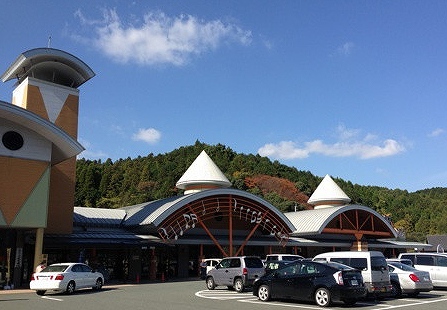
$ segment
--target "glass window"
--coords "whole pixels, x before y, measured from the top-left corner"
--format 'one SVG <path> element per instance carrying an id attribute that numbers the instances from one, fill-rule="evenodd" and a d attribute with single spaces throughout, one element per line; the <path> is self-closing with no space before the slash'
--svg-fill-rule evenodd
<path id="1" fill-rule="evenodd" d="M 347 265 L 351 265 L 349 263 L 349 258 L 331 258 L 331 261 L 336 262 Z"/>
<path id="2" fill-rule="evenodd" d="M 241 264 L 240 259 L 231 259 L 230 269 L 231 268 L 237 268 L 241 266 Z"/>
<path id="3" fill-rule="evenodd" d="M 437 263 L 436 265 L 438 266 L 447 267 L 447 257 L 443 257 L 439 256 L 438 258 L 437 256 Z"/>
<path id="4" fill-rule="evenodd" d="M 229 259 L 225 259 L 220 262 L 220 266 L 223 268 L 229 268 L 231 263 L 231 260 Z"/>
<path id="5" fill-rule="evenodd" d="M 362 270 L 366 270 L 368 269 L 367 260 L 366 258 L 351 258 L 349 266 L 350 266 L 357 269 Z M 386 266 L 386 262 L 384 258 L 384 266 Z M 371 261 L 372 265 L 374 264 Z"/>
<path id="6" fill-rule="evenodd" d="M 417 260 L 416 264 L 421 265 L 434 266 L 434 257 L 430 256 L 417 256 Z"/>
<path id="7" fill-rule="evenodd" d="M 375 271 L 382 271 L 387 269 L 387 263 L 385 258 L 380 256 L 374 256 L 376 257 L 371 257 L 371 269 Z"/>
<path id="8" fill-rule="evenodd" d="M 262 261 L 260 259 L 253 257 L 248 257 L 246 258 L 245 259 L 245 264 L 247 268 L 262 268 L 264 267 Z"/>

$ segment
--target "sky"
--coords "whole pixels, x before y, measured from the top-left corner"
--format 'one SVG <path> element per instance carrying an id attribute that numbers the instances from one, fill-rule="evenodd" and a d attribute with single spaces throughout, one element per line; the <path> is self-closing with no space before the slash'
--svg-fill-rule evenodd
<path id="1" fill-rule="evenodd" d="M 414 191 L 435 187 L 447 187 L 447 1 L 420 0 L 390 1 L 280 0 L 98 1 L 3 0 L 0 12 L 0 74 L 6 71 L 20 54 L 30 49 L 49 46 L 73 54 L 92 68 L 96 76 L 79 87 L 80 100 L 78 141 L 87 149 L 77 157 L 101 160 L 164 154 L 199 141 L 210 145 L 223 144 L 238 153 L 266 156 L 272 160 L 323 177 L 327 174 L 356 184 Z M 0 84 L 0 100 L 11 102 L 14 81 Z"/>

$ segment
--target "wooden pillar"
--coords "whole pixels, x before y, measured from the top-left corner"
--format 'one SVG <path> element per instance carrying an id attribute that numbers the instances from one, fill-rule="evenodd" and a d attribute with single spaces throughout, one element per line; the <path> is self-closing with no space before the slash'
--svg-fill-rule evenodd
<path id="1" fill-rule="evenodd" d="M 34 265 L 33 271 L 39 265 L 43 258 L 43 244 L 44 232 L 44 228 L 37 228 L 36 231 L 35 251 L 34 256 L 34 262 L 33 267 Z"/>

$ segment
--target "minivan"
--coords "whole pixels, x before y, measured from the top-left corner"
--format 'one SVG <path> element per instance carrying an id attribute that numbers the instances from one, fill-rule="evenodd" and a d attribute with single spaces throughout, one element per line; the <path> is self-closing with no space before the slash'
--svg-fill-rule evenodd
<path id="1" fill-rule="evenodd" d="M 338 252 L 329 252 L 316 255 L 313 259 L 315 261 L 331 261 L 341 263 L 352 267 L 361 270 L 364 282 L 369 295 L 390 295 L 392 288 L 387 263 L 383 253 L 378 251 L 342 251 Z"/>
<path id="2" fill-rule="evenodd" d="M 415 268 L 420 270 L 429 271 L 430 275 L 434 287 L 447 287 L 447 253 L 400 253 L 398 257 L 402 259 L 408 259 L 412 260 Z"/>

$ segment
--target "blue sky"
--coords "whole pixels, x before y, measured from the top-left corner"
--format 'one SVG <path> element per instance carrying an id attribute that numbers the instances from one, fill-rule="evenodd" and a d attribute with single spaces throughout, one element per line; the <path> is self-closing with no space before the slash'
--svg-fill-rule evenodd
<path id="1" fill-rule="evenodd" d="M 261 1 L 168 1 L 7 1 L 2 1 L 0 13 L 0 72 L 4 72 L 20 53 L 33 48 L 50 46 L 74 54 L 92 67 L 97 76 L 80 87 L 79 141 L 87 149 L 79 157 L 106 160 L 166 153 L 180 147 L 194 144 L 196 140 L 210 144 L 224 144 L 239 153 L 258 154 L 319 176 L 330 175 L 358 184 L 404 189 L 411 191 L 434 187 L 447 187 L 447 115 L 445 107 L 447 98 L 447 1 Z M 0 86 L 0 100 L 11 102 L 14 83 L 10 81 Z"/>

